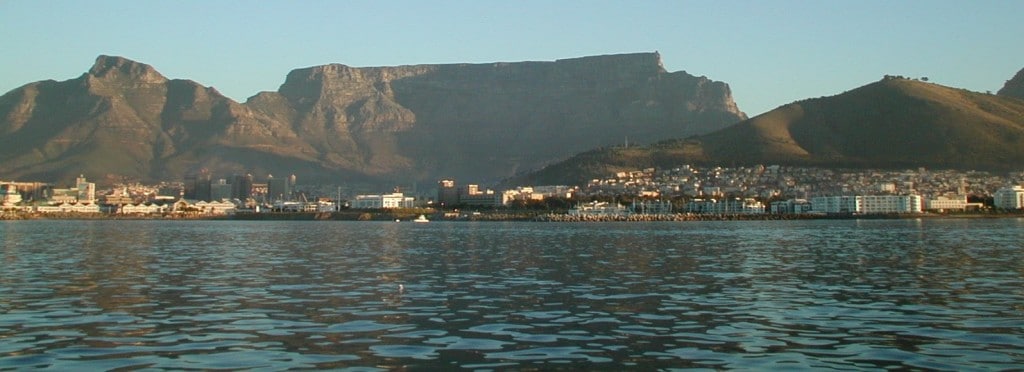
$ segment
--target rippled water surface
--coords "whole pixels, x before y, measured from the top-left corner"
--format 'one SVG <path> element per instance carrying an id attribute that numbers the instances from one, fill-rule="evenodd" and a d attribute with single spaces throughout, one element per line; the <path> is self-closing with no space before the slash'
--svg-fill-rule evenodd
<path id="1" fill-rule="evenodd" d="M 568 224 L 546 223 L 450 223 L 159 221 L 0 221 L 0 369 L 50 368 L 60 370 L 135 368 L 197 369 L 242 368 L 479 368 L 641 369 L 683 367 L 758 369 L 854 369 L 899 368 L 977 370 L 1024 369 L 1024 219 L 955 220 L 803 221 Z"/>

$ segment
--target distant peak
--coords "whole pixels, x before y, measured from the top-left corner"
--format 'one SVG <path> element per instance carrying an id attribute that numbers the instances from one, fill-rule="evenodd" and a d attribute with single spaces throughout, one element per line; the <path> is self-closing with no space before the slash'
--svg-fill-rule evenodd
<path id="1" fill-rule="evenodd" d="M 1004 87 L 999 90 L 997 94 L 1002 96 L 1013 97 L 1021 99 L 1024 99 L 1024 69 L 1022 69 L 1012 78 L 1005 83 Z"/>
<path id="2" fill-rule="evenodd" d="M 166 81 L 166 78 L 149 65 L 137 62 L 123 57 L 115 56 L 100 55 L 96 59 L 95 63 L 88 73 L 93 76 L 100 78 L 118 78 L 134 80 L 140 80 L 148 82 L 159 82 Z"/>

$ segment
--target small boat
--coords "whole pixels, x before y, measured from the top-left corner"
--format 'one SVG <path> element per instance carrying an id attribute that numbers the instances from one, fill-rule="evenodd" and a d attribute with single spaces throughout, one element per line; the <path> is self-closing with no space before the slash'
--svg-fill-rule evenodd
<path id="1" fill-rule="evenodd" d="M 420 215 L 420 216 L 413 220 L 413 222 L 421 223 L 425 223 L 430 222 L 425 216 L 426 215 Z"/>

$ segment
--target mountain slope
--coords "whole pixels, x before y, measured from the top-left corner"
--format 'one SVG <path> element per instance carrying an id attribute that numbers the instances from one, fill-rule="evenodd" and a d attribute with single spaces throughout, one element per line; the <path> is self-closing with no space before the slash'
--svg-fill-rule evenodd
<path id="1" fill-rule="evenodd" d="M 916 166 L 982 169 L 1016 169 L 1024 165 L 1024 101 L 941 86 L 907 79 L 888 78 L 836 96 L 795 102 L 716 132 L 687 139 L 667 141 L 643 148 L 615 148 L 592 151 L 522 178 L 522 182 L 558 183 L 575 182 L 605 175 L 593 173 L 652 166 L 668 167 L 687 163 L 725 165 L 768 164 L 887 168 Z M 573 175 L 574 179 L 560 179 L 559 174 Z"/>
<path id="2" fill-rule="evenodd" d="M 1018 98 L 1019 99 L 1024 99 L 1024 69 L 1022 69 L 1016 73 L 1014 77 L 1007 81 L 1004 85 L 1004 87 L 999 90 L 997 94 L 1002 96 Z"/>
<path id="3" fill-rule="evenodd" d="M 665 72 L 656 52 L 540 62 L 438 65 L 356 68 L 334 64 L 293 70 L 277 92 L 263 92 L 240 104 L 192 81 L 168 79 L 147 65 L 118 57 L 100 56 L 87 74 L 65 82 L 46 81 L 28 84 L 0 97 L 0 177 L 65 182 L 80 174 L 120 176 L 147 181 L 180 179 L 186 173 L 205 168 L 215 174 L 246 173 L 294 173 L 307 180 L 433 181 L 440 176 L 479 180 L 497 179 L 594 147 L 629 141 L 648 142 L 710 132 L 747 118 L 734 104 L 728 85 L 680 72 Z"/>
<path id="4" fill-rule="evenodd" d="M 242 171 L 244 161 L 219 155 L 236 151 L 270 146 L 300 149 L 304 146 L 288 128 L 279 126 L 220 94 L 216 90 L 185 80 L 169 80 L 150 66 L 118 57 L 100 56 L 90 70 L 78 78 L 62 82 L 47 81 L 29 84 L 0 97 L 0 157 L 0 172 L 8 177 L 60 181 L 66 181 L 79 173 L 96 176 L 114 174 L 149 180 L 174 178 L 200 163 L 225 162 Z"/>

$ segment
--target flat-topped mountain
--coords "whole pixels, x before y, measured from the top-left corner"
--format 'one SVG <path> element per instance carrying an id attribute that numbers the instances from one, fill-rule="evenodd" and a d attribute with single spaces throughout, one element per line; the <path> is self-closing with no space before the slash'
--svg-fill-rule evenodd
<path id="1" fill-rule="evenodd" d="M 108 174 L 147 181 L 180 179 L 187 173 L 208 168 L 213 174 L 248 173 L 298 174 L 302 179 L 329 181 L 357 180 L 397 182 L 432 181 L 442 176 L 484 181 L 498 179 L 594 148 L 624 142 L 650 142 L 711 132 L 747 118 L 734 104 L 728 85 L 682 72 L 665 72 L 657 52 L 535 62 L 433 65 L 358 68 L 335 64 L 293 70 L 277 92 L 262 92 L 241 104 L 193 81 L 166 78 L 150 66 L 119 57 L 100 56 L 88 72 L 73 80 L 29 83 L 0 97 L 0 178 L 66 181 L 81 173 L 96 179 Z"/>
<path id="2" fill-rule="evenodd" d="M 864 168 L 888 168 L 921 167 L 1002 170 L 1024 168 L 1024 100 L 974 92 L 908 79 L 888 77 L 882 80 L 835 96 L 795 102 L 721 130 L 701 136 L 661 142 L 650 146 L 627 148 L 618 147 L 594 150 L 519 178 L 513 182 L 538 183 L 575 183 L 607 175 L 614 171 L 647 167 L 671 167 L 683 164 L 734 165 L 772 164 Z"/>

